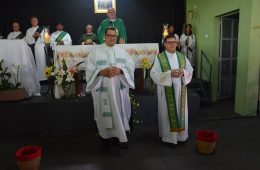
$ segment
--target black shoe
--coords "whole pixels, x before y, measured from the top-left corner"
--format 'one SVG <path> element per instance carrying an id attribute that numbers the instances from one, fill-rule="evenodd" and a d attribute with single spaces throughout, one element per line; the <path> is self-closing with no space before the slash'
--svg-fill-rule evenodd
<path id="1" fill-rule="evenodd" d="M 187 143 L 187 139 L 186 141 L 178 141 L 178 145 L 185 145 Z"/>
<path id="2" fill-rule="evenodd" d="M 113 146 L 115 146 L 121 149 L 127 149 L 128 147 L 128 146 L 127 142 L 120 142 L 118 138 L 114 137 L 112 138 L 113 140 Z"/>
<path id="3" fill-rule="evenodd" d="M 128 143 L 126 142 L 119 142 L 117 146 L 121 149 L 128 149 Z"/>
<path id="4" fill-rule="evenodd" d="M 111 143 L 111 137 L 110 139 L 106 139 L 102 138 L 100 135 L 98 136 L 100 141 L 101 147 L 102 150 L 106 150 L 110 148 L 112 146 Z"/>
<path id="5" fill-rule="evenodd" d="M 177 145 L 178 144 L 170 143 L 162 141 L 162 145 L 166 147 L 173 148 L 175 148 Z"/>

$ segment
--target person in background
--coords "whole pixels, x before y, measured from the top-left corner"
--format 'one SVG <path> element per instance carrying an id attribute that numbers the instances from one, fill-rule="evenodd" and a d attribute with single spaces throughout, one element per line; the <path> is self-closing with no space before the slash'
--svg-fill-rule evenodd
<path id="1" fill-rule="evenodd" d="M 116 16 L 116 12 L 114 8 L 110 8 L 107 10 L 107 14 L 108 18 L 102 21 L 97 31 L 98 41 L 99 39 L 100 44 L 102 44 L 104 40 L 105 36 L 105 31 L 108 27 L 112 27 L 116 29 L 117 36 L 117 40 L 116 43 L 123 44 L 125 44 L 127 42 L 127 38 L 125 26 L 123 20 L 119 18 Z"/>
<path id="2" fill-rule="evenodd" d="M 44 29 L 38 25 L 38 18 L 34 16 L 30 19 L 32 27 L 27 30 L 26 35 L 24 39 L 31 48 L 33 53 L 34 58 L 36 65 L 37 72 L 39 80 L 39 81 L 43 81 L 47 79 L 44 74 L 44 70 L 46 66 L 47 62 L 46 61 L 45 44 L 44 33 Z"/>
<path id="3" fill-rule="evenodd" d="M 11 40 L 18 39 L 23 39 L 24 37 L 23 33 L 20 31 L 20 26 L 18 22 L 13 22 L 12 26 L 13 30 L 13 32 L 10 32 L 7 38 L 7 39 Z"/>
<path id="4" fill-rule="evenodd" d="M 90 45 L 97 44 L 97 37 L 95 33 L 93 33 L 93 26 L 89 24 L 86 26 L 86 33 L 81 36 L 79 40 L 79 43 L 77 44 L 84 45 Z"/>
<path id="5" fill-rule="evenodd" d="M 63 24 L 60 21 L 58 24 L 57 22 L 56 29 L 57 31 L 52 33 L 50 38 L 51 40 L 51 42 L 50 43 L 52 48 L 55 48 L 55 46 L 60 45 L 72 45 L 72 41 L 70 36 L 69 33 L 68 33 L 63 30 L 64 28 Z"/>
<path id="6" fill-rule="evenodd" d="M 196 40 L 195 36 L 192 31 L 192 25 L 190 24 L 186 24 L 185 27 L 185 31 L 181 36 L 180 40 L 181 44 L 181 52 L 186 56 L 187 56 L 188 59 L 193 67 L 195 66 L 195 44 Z"/>
<path id="7" fill-rule="evenodd" d="M 168 25 L 167 30 L 168 30 L 168 34 L 173 35 L 178 43 L 177 44 L 177 50 L 180 50 L 180 42 L 178 34 L 175 32 L 175 27 L 172 25 Z"/>

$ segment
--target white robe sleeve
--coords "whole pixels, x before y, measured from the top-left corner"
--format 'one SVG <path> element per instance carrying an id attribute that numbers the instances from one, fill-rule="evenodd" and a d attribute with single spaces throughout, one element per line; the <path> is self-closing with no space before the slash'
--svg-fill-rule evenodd
<path id="1" fill-rule="evenodd" d="M 26 33 L 26 37 L 25 35 L 24 39 L 26 42 L 26 43 L 30 45 L 31 44 L 30 41 L 30 37 L 31 39 L 30 34 L 30 29 L 27 29 Z"/>
<path id="2" fill-rule="evenodd" d="M 56 38 L 55 33 L 52 33 L 51 36 L 51 46 L 54 47 L 57 43 L 56 41 L 55 43 Z"/>
<path id="3" fill-rule="evenodd" d="M 178 42 L 180 41 L 179 36 L 175 33 L 174 35 L 176 39 L 177 43 Z"/>
<path id="4" fill-rule="evenodd" d="M 194 39 L 196 39 L 194 34 L 192 34 L 190 40 L 192 40 L 190 44 L 189 45 L 190 48 L 194 49 L 195 48 L 195 44 L 196 40 Z"/>
<path id="5" fill-rule="evenodd" d="M 96 90 L 100 88 L 102 81 L 102 77 L 100 76 L 98 76 L 98 74 L 101 70 L 101 69 L 96 67 L 95 53 L 95 49 L 94 51 L 90 53 L 88 57 L 86 63 L 87 61 L 86 68 L 86 77 L 87 85 L 86 90 L 87 92 Z"/>
<path id="6" fill-rule="evenodd" d="M 72 43 L 71 36 L 67 33 L 65 37 L 64 38 L 64 45 L 72 45 Z"/>
<path id="7" fill-rule="evenodd" d="M 126 59 L 126 67 L 121 68 L 124 74 L 124 76 L 122 75 L 120 76 L 120 80 L 123 85 L 130 88 L 134 89 L 135 88 L 134 81 L 134 75 L 135 65 L 133 59 L 125 52 L 124 56 L 125 55 L 127 56 Z"/>
<path id="8" fill-rule="evenodd" d="M 183 69 L 184 73 L 184 76 L 182 77 L 182 81 L 184 84 L 185 85 L 189 84 L 191 82 L 193 73 L 193 69 L 188 59 L 185 57 L 186 63 L 185 69 Z"/>
<path id="9" fill-rule="evenodd" d="M 154 64 L 150 72 L 150 75 L 153 81 L 157 84 L 163 86 L 170 86 L 172 85 L 171 70 L 165 71 L 167 72 L 162 72 L 161 69 L 158 57 L 156 57 L 155 60 Z"/>
<path id="10" fill-rule="evenodd" d="M 182 34 L 180 38 L 181 46 L 183 48 L 187 45 L 185 44 L 186 42 L 186 38 L 188 38 L 184 35 L 186 34 Z"/>

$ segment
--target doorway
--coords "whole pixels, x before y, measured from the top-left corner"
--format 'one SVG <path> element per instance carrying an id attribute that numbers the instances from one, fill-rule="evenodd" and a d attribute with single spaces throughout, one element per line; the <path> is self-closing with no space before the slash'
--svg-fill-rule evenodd
<path id="1" fill-rule="evenodd" d="M 236 12 L 231 14 L 220 17 L 220 36 L 219 57 L 219 62 L 218 83 L 218 99 L 223 99 L 234 98 L 235 94 L 236 84 L 236 79 L 237 59 L 238 37 L 239 16 L 239 12 Z"/>

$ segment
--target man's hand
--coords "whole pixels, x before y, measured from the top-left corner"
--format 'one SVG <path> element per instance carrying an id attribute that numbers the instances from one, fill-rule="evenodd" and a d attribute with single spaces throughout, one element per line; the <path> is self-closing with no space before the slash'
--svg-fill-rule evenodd
<path id="1" fill-rule="evenodd" d="M 121 73 L 121 69 L 116 67 L 112 67 L 111 72 L 111 77 L 116 75 L 120 75 Z"/>
<path id="2" fill-rule="evenodd" d="M 119 44 L 125 44 L 125 39 L 121 38 L 120 37 Z"/>
<path id="3" fill-rule="evenodd" d="M 99 72 L 99 76 L 101 76 L 105 77 L 110 78 L 114 76 L 116 76 L 124 73 L 122 71 L 121 69 L 116 67 L 111 67 L 113 68 L 108 68 L 104 69 Z"/>
<path id="4" fill-rule="evenodd" d="M 106 69 L 101 70 L 98 75 L 101 76 L 109 78 L 111 78 L 111 69 L 110 68 L 106 68 Z"/>
<path id="5" fill-rule="evenodd" d="M 84 44 L 87 45 L 93 45 L 93 43 L 91 39 L 89 39 L 85 41 Z"/>
<path id="6" fill-rule="evenodd" d="M 39 37 L 41 36 L 39 32 L 35 32 L 33 36 L 34 38 Z"/>
<path id="7" fill-rule="evenodd" d="M 60 45 L 64 45 L 64 41 L 58 41 L 57 44 Z"/>
<path id="8" fill-rule="evenodd" d="M 171 70 L 171 77 L 179 78 L 183 76 L 184 75 L 184 71 L 180 69 L 173 69 L 175 70 Z"/>
<path id="9" fill-rule="evenodd" d="M 187 36 L 185 44 L 188 46 L 189 44 L 189 38 Z"/>

